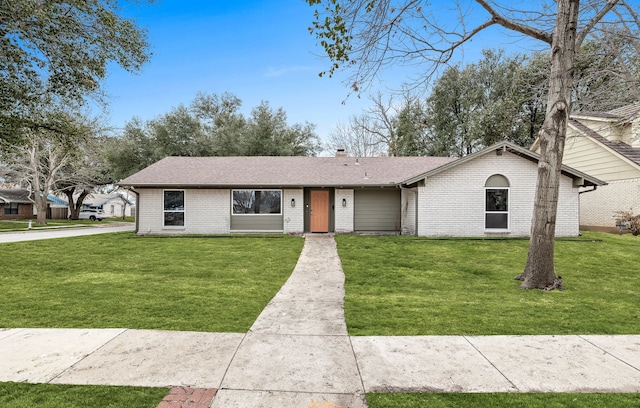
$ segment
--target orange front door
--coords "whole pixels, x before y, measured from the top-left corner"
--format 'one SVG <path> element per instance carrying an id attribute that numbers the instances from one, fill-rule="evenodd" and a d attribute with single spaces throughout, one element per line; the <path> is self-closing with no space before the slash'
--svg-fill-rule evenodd
<path id="1" fill-rule="evenodd" d="M 317 191 L 311 190 L 310 209 L 310 232 L 328 232 L 329 228 L 329 191 Z"/>

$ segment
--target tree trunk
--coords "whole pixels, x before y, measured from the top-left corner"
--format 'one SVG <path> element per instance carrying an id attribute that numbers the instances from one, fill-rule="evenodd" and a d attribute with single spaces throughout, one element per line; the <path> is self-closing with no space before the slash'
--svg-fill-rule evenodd
<path id="1" fill-rule="evenodd" d="M 523 281 L 521 289 L 542 289 L 552 286 L 557 278 L 554 265 L 554 244 L 559 185 L 568 118 L 571 110 L 571 91 L 573 78 L 577 23 L 579 10 L 579 0 L 559 0 L 555 32 L 553 38 L 551 54 L 551 66 L 547 110 L 545 120 L 539 134 L 540 146 L 540 159 L 538 165 L 537 182 L 528 256 L 524 271 L 520 277 Z"/>
<path id="2" fill-rule="evenodd" d="M 78 198 L 74 203 L 73 196 L 75 191 L 75 187 L 65 190 L 62 192 L 66 195 L 68 204 L 69 212 L 70 213 L 69 218 L 73 220 L 79 220 L 79 213 L 82 207 L 83 202 L 86 197 L 90 192 L 88 189 L 84 189 L 82 193 L 81 193 Z"/>
<path id="3" fill-rule="evenodd" d="M 34 198 L 36 206 L 37 211 L 37 215 L 36 224 L 39 225 L 47 225 L 47 195 L 41 195 L 37 191 Z"/>

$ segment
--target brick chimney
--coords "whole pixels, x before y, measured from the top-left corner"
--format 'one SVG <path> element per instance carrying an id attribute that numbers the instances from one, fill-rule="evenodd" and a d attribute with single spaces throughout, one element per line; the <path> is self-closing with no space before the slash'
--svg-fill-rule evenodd
<path id="1" fill-rule="evenodd" d="M 337 149 L 335 155 L 335 157 L 347 157 L 347 153 L 345 149 Z"/>

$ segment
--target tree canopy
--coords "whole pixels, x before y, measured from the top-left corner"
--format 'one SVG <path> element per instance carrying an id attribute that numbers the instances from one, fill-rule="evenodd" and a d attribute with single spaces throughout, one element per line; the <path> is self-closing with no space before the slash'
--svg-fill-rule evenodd
<path id="1" fill-rule="evenodd" d="M 200 93 L 188 106 L 180 105 L 167 113 L 145 122 L 135 118 L 127 123 L 122 134 L 109 140 L 106 155 L 112 169 L 114 178 L 120 179 L 128 176 L 167 156 L 276 156 L 314 156 L 320 151 L 320 145 L 312 124 L 307 123 L 288 125 L 286 112 L 282 108 L 274 109 L 265 101 L 253 109 L 247 118 L 240 112 L 241 100 L 232 94 L 226 93 L 221 95 Z"/>
<path id="2" fill-rule="evenodd" d="M 150 59 L 150 53 L 145 31 L 137 26 L 134 21 L 121 16 L 121 9 L 118 0 L 16 0 L 0 2 L 0 141 L 15 139 L 23 128 L 52 127 L 50 123 L 36 122 L 32 111 L 54 104 L 78 107 L 83 104 L 89 95 L 101 101 L 101 81 L 105 78 L 109 64 L 115 63 L 127 71 L 136 72 Z"/>

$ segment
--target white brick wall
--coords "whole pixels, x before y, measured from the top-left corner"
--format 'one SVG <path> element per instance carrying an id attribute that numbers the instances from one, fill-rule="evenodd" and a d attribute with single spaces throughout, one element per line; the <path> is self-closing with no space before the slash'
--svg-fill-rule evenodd
<path id="1" fill-rule="evenodd" d="M 138 212 L 138 234 L 154 234 L 161 233 L 163 220 L 162 216 L 163 204 L 163 189 L 140 189 L 138 192 L 137 204 Z"/>
<path id="2" fill-rule="evenodd" d="M 416 209 L 417 197 L 417 189 L 401 189 L 401 234 L 406 235 L 416 235 L 417 231 Z"/>
<path id="3" fill-rule="evenodd" d="M 580 195 L 580 225 L 595 226 L 615 227 L 614 215 L 616 211 L 632 209 L 633 213 L 640 213 L 640 178 L 610 181 L 609 180 L 608 185 L 599 187 L 594 191 L 584 193 Z"/>
<path id="4" fill-rule="evenodd" d="M 334 206 L 335 210 L 335 233 L 352 233 L 354 230 L 354 193 L 353 189 L 335 189 L 335 196 Z M 342 205 L 342 200 L 345 199 L 347 204 L 345 208 Z"/>
<path id="5" fill-rule="evenodd" d="M 230 195 L 230 190 L 224 189 L 185 189 L 185 227 L 163 227 L 163 189 L 139 189 L 139 212 L 138 216 L 139 234 L 174 234 L 179 233 L 202 234 L 222 234 L 229 233 L 231 200 Z"/>
<path id="6" fill-rule="evenodd" d="M 284 230 L 285 233 L 304 233 L 304 189 L 285 189 L 283 192 L 283 208 Z M 295 207 L 291 207 L 291 200 L 295 199 Z"/>
<path id="7" fill-rule="evenodd" d="M 452 168 L 427 179 L 425 186 L 418 188 L 418 235 L 429 236 L 485 236 L 496 234 L 485 229 L 485 182 L 492 174 L 503 174 L 510 182 L 509 211 L 509 230 L 505 234 L 511 236 L 529 236 L 536 184 L 537 164 L 507 152 L 500 156 L 490 153 Z M 579 234 L 578 215 L 578 189 L 572 187 L 572 179 L 562 176 L 556 227 L 556 236 L 575 236 Z"/>
<path id="8" fill-rule="evenodd" d="M 224 189 L 191 189 L 185 191 L 185 224 L 188 233 L 199 234 L 224 234 L 229 233 L 231 204 L 230 190 Z"/>

